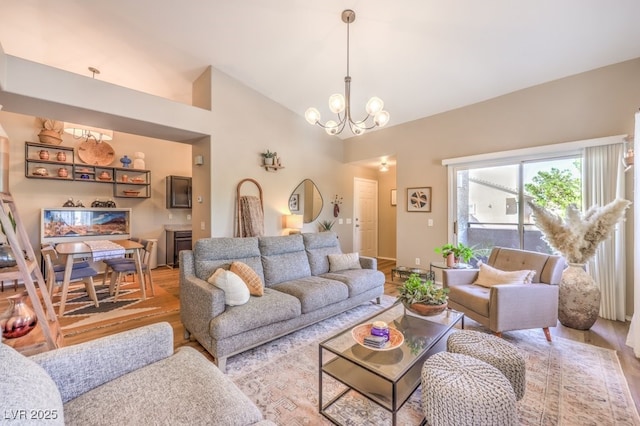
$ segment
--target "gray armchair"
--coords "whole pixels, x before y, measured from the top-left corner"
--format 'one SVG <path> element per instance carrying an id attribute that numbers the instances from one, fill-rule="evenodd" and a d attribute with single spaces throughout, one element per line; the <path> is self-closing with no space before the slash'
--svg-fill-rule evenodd
<path id="1" fill-rule="evenodd" d="M 183 425 L 206 424 L 243 425 L 273 425 L 271 421 L 264 420 L 260 410 L 216 366 L 192 347 L 183 347 L 173 352 L 173 329 L 167 322 L 154 324 L 129 331 L 27 357 L 0 342 L 0 405 L 15 425 L 40 421 L 48 424 L 109 425 L 135 424 L 140 425 Z"/>
<path id="2" fill-rule="evenodd" d="M 551 341 L 550 327 L 555 327 L 558 319 L 558 287 L 565 264 L 564 260 L 559 256 L 508 248 L 494 247 L 486 264 L 503 271 L 536 270 L 531 284 L 500 284 L 488 288 L 473 284 L 477 277 L 479 270 L 443 269 L 443 286 L 450 289 L 448 307 L 459 311 L 488 328 L 499 336 L 503 331 L 537 328 L 543 328 L 547 340 Z"/>

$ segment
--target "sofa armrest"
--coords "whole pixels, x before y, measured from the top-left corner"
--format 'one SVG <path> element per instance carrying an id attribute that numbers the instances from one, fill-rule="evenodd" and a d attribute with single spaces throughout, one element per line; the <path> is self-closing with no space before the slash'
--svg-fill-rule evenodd
<path id="1" fill-rule="evenodd" d="M 173 328 L 166 322 L 162 322 L 100 338 L 79 344 L 61 348 L 29 357 L 44 368 L 56 384 L 65 403 L 107 382 L 115 379 L 130 372 L 173 355 Z"/>
<path id="2" fill-rule="evenodd" d="M 478 269 L 442 269 L 443 287 L 446 288 L 459 285 L 472 284 L 476 279 L 478 275 Z"/>
<path id="3" fill-rule="evenodd" d="M 362 256 L 359 257 L 360 264 L 363 269 L 370 269 L 377 270 L 377 259 L 372 257 Z"/>
<path id="4" fill-rule="evenodd" d="M 490 329 L 497 332 L 502 331 L 521 329 L 553 327 L 557 325 L 558 313 L 558 301 L 559 289 L 557 285 L 541 284 L 505 284 L 491 287 L 489 307 L 490 317 Z"/>
<path id="5" fill-rule="evenodd" d="M 198 337 L 209 336 L 209 325 L 211 320 L 225 311 L 225 296 L 224 291 L 197 277 L 195 273 L 193 250 L 184 250 L 180 252 L 180 286 L 179 290 L 180 302 L 180 314 L 181 320 L 186 330 Z"/>

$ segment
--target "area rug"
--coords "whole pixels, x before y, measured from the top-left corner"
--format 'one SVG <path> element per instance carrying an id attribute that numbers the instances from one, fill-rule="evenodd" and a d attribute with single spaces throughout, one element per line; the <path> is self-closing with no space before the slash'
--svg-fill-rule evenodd
<path id="1" fill-rule="evenodd" d="M 88 296 L 83 285 L 69 291 L 65 308 L 65 313 L 58 320 L 64 336 L 71 336 L 105 326 L 110 326 L 127 321 L 179 310 L 179 299 L 168 293 L 159 286 L 154 286 L 155 297 L 147 287 L 146 300 L 142 299 L 138 282 L 128 282 L 121 285 L 120 291 L 116 303 L 110 294 L 108 285 L 99 285 L 99 281 L 95 281 L 95 288 L 99 303 L 98 308 Z M 60 291 L 52 298 L 56 314 L 59 306 Z"/>
<path id="2" fill-rule="evenodd" d="M 527 382 L 525 397 L 517 404 L 520 425 L 640 425 L 640 421 L 615 351 L 601 348 L 557 337 L 549 344 L 540 329 L 503 333 L 504 338 L 518 347 L 526 358 Z M 314 425 L 331 423 L 318 413 L 318 343 L 341 330 L 350 327 L 392 304 L 395 298 L 385 295 L 381 306 L 370 303 L 361 305 L 347 312 L 274 341 L 230 358 L 227 362 L 228 375 L 259 407 L 266 418 L 280 425 Z M 350 392 L 332 407 L 331 414 L 343 424 L 354 425 L 378 425 L 391 424 L 390 413 L 355 392 Z M 418 425 L 422 420 L 420 394 L 422 389 L 418 388 L 398 413 L 397 425 Z M 323 379 L 323 397 L 325 402 L 344 389 L 343 385 L 325 375 Z M 466 319 L 466 328 L 484 331 L 481 325 Z"/>

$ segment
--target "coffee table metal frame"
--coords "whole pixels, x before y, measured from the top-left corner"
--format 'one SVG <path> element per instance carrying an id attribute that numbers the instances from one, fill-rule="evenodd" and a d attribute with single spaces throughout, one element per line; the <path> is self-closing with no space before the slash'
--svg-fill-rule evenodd
<path id="1" fill-rule="evenodd" d="M 429 280 L 433 281 L 435 278 L 434 272 L 431 270 L 427 270 L 419 268 L 413 268 L 401 266 L 397 266 L 391 270 L 391 277 L 393 282 L 396 278 L 404 280 L 408 279 L 410 275 L 415 273 L 418 274 L 421 279 L 425 280 Z"/>
<path id="2" fill-rule="evenodd" d="M 404 333 L 405 341 L 400 347 L 387 351 L 377 351 L 359 345 L 351 336 L 351 327 L 319 343 L 319 412 L 335 424 L 341 424 L 327 410 L 350 391 L 355 391 L 390 412 L 392 417 L 392 424 L 396 425 L 396 416 L 398 412 L 420 384 L 422 366 L 428 357 L 438 352 L 446 350 L 446 339 L 456 326 L 464 327 L 464 313 L 449 309 L 438 315 L 430 317 L 418 316 L 406 311 L 402 304 L 398 303 L 364 320 L 360 324 L 381 320 Z M 347 387 L 328 402 L 323 403 L 323 374 L 327 374 Z M 329 358 L 325 363 L 323 356 L 324 351 L 330 352 Z"/>

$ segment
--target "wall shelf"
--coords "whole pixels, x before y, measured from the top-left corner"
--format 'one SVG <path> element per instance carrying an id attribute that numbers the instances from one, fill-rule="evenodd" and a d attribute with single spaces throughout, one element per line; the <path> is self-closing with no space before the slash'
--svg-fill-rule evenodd
<path id="1" fill-rule="evenodd" d="M 151 198 L 151 175 L 149 170 L 103 166 L 95 166 L 75 162 L 74 148 L 31 142 L 25 142 L 25 177 L 29 178 L 73 181 L 108 184 L 113 185 L 113 196 L 119 198 Z M 40 158 L 40 151 L 46 151 L 50 158 L 46 159 Z M 59 169 L 66 169 L 67 176 L 59 176 Z M 65 161 L 57 160 L 59 153 L 64 153 Z"/>
<path id="2" fill-rule="evenodd" d="M 284 169 L 285 168 L 284 166 L 272 165 L 263 165 L 260 167 L 264 167 L 266 171 L 271 172 L 275 172 L 280 169 Z"/>

